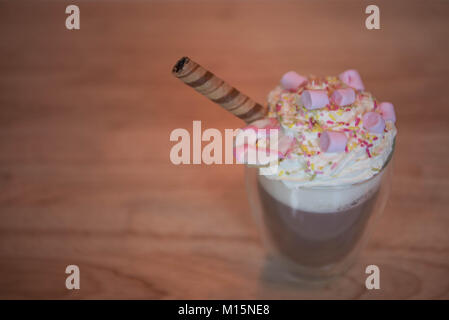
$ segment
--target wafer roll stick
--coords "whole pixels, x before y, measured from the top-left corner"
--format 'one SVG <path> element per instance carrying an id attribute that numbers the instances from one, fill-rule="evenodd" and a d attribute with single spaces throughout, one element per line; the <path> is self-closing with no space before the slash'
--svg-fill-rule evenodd
<path id="1" fill-rule="evenodd" d="M 188 57 L 182 57 L 175 65 L 172 71 L 173 75 L 197 91 L 247 123 L 265 117 L 267 112 L 267 108 L 256 102 L 213 74 L 196 63 Z"/>

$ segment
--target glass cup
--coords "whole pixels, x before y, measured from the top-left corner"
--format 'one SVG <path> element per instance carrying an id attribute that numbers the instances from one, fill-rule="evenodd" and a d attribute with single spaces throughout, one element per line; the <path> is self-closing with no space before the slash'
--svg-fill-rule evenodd
<path id="1" fill-rule="evenodd" d="M 391 159 L 394 151 L 394 146 L 390 156 L 381 170 L 370 179 L 357 183 L 338 186 L 289 188 L 284 185 L 281 181 L 273 180 L 258 174 L 258 169 L 253 167 L 245 167 L 246 187 L 252 212 L 261 231 L 263 240 L 270 260 L 295 279 L 304 282 L 325 282 L 346 271 L 354 262 L 373 225 L 373 221 L 382 213 L 389 195 L 392 172 L 392 163 Z"/>

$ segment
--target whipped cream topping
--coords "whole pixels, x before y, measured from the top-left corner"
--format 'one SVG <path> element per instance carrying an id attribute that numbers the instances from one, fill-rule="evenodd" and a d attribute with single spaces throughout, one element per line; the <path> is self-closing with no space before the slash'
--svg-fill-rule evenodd
<path id="1" fill-rule="evenodd" d="M 336 89 L 350 88 L 337 77 L 330 77 L 320 78 L 313 76 L 309 76 L 304 84 L 295 90 L 284 88 L 280 85 L 270 92 L 268 96 L 269 118 L 275 118 L 280 122 L 282 133 L 294 138 L 296 142 L 288 154 L 275 165 L 258 169 L 261 175 L 265 175 L 269 179 L 280 180 L 289 188 L 308 186 L 333 186 L 357 183 L 369 179 L 381 170 L 392 151 L 395 137 L 397 132 L 394 121 L 386 119 L 385 129 L 379 133 L 369 132 L 363 125 L 363 115 L 368 112 L 380 112 L 378 107 L 379 103 L 368 91 L 355 91 L 356 99 L 351 105 L 341 107 L 331 102 L 323 108 L 311 110 L 306 108 L 301 100 L 301 95 L 304 90 L 327 90 L 329 98 Z M 323 152 L 320 147 L 320 136 L 322 131 L 331 131 L 344 132 L 348 139 L 345 150 L 341 152 Z"/>

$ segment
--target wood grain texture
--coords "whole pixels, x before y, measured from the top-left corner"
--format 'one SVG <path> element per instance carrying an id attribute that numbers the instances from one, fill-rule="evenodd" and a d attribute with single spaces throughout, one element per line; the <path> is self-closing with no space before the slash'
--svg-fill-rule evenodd
<path id="1" fill-rule="evenodd" d="M 364 26 L 366 1 L 240 2 L 224 1 L 190 2 L 112 2 L 78 1 L 81 11 L 81 30 L 72 32 L 65 29 L 65 6 L 73 1 L 31 2 L 0 2 L 0 241 L 0 298 L 144 298 L 153 299 L 200 298 L 213 299 L 274 298 L 278 299 L 331 298 L 402 298 L 449 299 L 449 172 L 448 168 L 449 122 L 448 74 L 449 2 L 443 1 L 375 1 L 381 9 L 381 30 L 367 31 Z M 267 93 L 287 70 L 325 75 L 351 68 L 359 70 L 368 89 L 380 99 L 394 102 L 397 109 L 399 134 L 395 158 L 395 172 L 391 197 L 384 213 L 359 261 L 345 276 L 321 289 L 307 289 L 283 280 L 266 262 L 258 234 L 249 212 L 243 183 L 243 167 L 233 165 L 172 165 L 169 160 L 170 132 L 177 127 L 191 130 L 192 120 L 201 120 L 204 128 L 237 128 L 244 125 L 174 78 L 170 72 L 174 62 L 183 55 L 188 55 L 257 101 L 264 103 Z M 76 263 L 81 269 L 81 291 L 65 290 L 65 266 Z M 366 291 L 364 269 L 370 263 L 381 268 L 381 290 Z"/>

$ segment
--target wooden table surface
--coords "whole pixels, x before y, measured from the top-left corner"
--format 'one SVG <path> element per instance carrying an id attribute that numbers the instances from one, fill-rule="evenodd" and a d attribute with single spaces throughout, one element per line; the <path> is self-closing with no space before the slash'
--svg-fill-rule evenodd
<path id="1" fill-rule="evenodd" d="M 449 172 L 448 168 L 449 122 L 448 76 L 449 40 L 449 1 L 375 1 L 381 11 L 381 30 L 367 30 L 364 25 L 366 1 L 240 2 L 224 1 L 183 2 L 103 1 L 0 2 L 0 247 L 0 298 L 87 298 L 200 299 L 406 298 L 449 299 Z M 169 159 L 171 131 L 176 128 L 192 129 L 192 120 L 202 120 L 202 128 L 239 128 L 243 124 L 171 76 L 170 71 L 175 61 L 184 54 L 190 56 L 261 103 L 285 71 L 294 70 L 304 74 L 336 74 L 348 68 L 356 68 L 362 74 L 366 87 L 380 99 L 394 102 L 397 110 L 399 132 L 395 157 L 395 169 L 391 196 L 385 211 L 360 258 L 347 274 L 324 288 L 311 289 L 283 280 L 267 265 L 257 230 L 250 214 L 243 182 L 243 167 L 238 165 L 173 165 Z M 82 29 L 72 32 L 65 28 L 65 6 L 72 3 L 80 5 Z M 365 266 L 377 264 L 381 271 L 381 290 L 365 290 Z M 65 267 L 71 264 L 79 265 L 81 274 L 81 289 L 70 291 L 65 288 Z"/>

